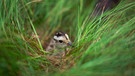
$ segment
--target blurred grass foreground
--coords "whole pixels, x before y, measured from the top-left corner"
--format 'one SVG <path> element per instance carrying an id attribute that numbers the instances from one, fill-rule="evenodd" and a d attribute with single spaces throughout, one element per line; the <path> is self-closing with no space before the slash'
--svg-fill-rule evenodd
<path id="1" fill-rule="evenodd" d="M 99 9 L 95 9 L 97 1 L 95 0 L 0 0 L 0 76 L 59 76 L 135 76 L 135 0 L 121 0 L 116 6 L 111 9 L 104 12 L 101 11 L 100 15 L 92 15 L 92 13 Z M 44 50 L 44 48 L 51 38 L 55 32 L 60 30 L 68 33 L 73 43 L 74 47 L 72 47 L 70 53 L 61 61 L 59 66 L 55 65 L 46 58 L 46 53 Z M 99 0 L 102 1 L 104 0 Z"/>

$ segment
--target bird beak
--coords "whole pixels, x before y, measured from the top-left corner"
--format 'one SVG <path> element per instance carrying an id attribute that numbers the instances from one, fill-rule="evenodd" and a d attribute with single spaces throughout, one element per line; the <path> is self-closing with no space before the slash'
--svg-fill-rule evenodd
<path id="1" fill-rule="evenodd" d="M 68 42 L 67 45 L 72 46 L 72 42 Z"/>

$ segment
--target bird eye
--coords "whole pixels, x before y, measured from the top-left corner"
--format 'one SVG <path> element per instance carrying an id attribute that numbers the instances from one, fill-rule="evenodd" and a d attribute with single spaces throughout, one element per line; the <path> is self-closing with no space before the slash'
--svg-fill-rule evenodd
<path id="1" fill-rule="evenodd" d="M 61 43 L 64 41 L 60 40 L 58 41 Z"/>

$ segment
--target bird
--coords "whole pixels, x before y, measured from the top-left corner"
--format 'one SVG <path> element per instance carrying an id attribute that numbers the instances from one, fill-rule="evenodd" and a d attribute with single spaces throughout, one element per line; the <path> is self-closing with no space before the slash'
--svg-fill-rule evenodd
<path id="1" fill-rule="evenodd" d="M 56 32 L 50 42 L 45 51 L 48 53 L 50 54 L 48 55 L 59 56 L 64 56 L 68 50 L 68 46 L 72 46 L 72 43 L 70 39 L 69 38 L 68 34 L 61 31 L 57 32 Z"/>

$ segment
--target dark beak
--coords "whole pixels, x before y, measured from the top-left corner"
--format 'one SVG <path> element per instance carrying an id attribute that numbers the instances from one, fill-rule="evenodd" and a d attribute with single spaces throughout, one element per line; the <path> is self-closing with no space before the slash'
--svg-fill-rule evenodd
<path id="1" fill-rule="evenodd" d="M 72 42 L 70 42 L 66 43 L 70 46 L 72 46 Z"/>

